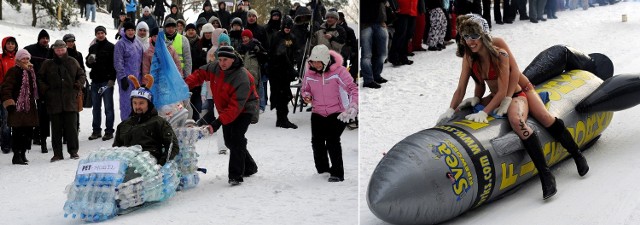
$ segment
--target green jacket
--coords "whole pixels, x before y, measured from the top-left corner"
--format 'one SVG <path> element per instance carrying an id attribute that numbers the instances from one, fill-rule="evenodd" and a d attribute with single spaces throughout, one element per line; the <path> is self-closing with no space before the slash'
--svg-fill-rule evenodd
<path id="1" fill-rule="evenodd" d="M 153 108 L 143 115 L 132 114 L 132 116 L 126 120 L 120 123 L 117 128 L 113 147 L 141 145 L 144 151 L 148 151 L 157 159 L 157 163 L 161 165 L 165 164 L 167 160 L 167 149 L 172 149 L 168 160 L 173 160 L 179 151 L 179 146 L 177 138 L 171 126 L 166 120 L 159 116 L 156 110 Z"/>

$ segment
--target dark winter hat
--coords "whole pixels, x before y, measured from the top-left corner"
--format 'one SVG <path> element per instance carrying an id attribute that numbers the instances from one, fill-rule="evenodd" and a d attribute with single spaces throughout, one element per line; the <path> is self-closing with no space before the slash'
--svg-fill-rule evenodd
<path id="1" fill-rule="evenodd" d="M 166 19 L 164 25 L 165 28 L 173 26 L 174 27 L 178 26 L 177 25 L 176 20 L 170 17 Z"/>
<path id="2" fill-rule="evenodd" d="M 127 13 L 123 11 L 121 11 L 119 15 L 122 16 L 127 16 Z"/>
<path id="3" fill-rule="evenodd" d="M 206 6 L 212 7 L 212 5 L 210 1 L 208 0 L 206 0 L 203 5 L 203 11 Z"/>
<path id="4" fill-rule="evenodd" d="M 192 23 L 191 23 L 187 25 L 186 24 L 185 31 L 189 31 L 187 30 L 192 29 L 196 30 L 196 26 Z"/>
<path id="5" fill-rule="evenodd" d="M 59 48 L 65 48 L 67 47 L 65 42 L 62 40 L 56 40 L 52 46 L 50 46 L 54 49 Z"/>
<path id="6" fill-rule="evenodd" d="M 287 15 L 284 19 L 282 26 L 283 30 L 285 28 L 292 29 L 294 25 L 294 23 L 292 19 L 288 16 Z"/>
<path id="7" fill-rule="evenodd" d="M 69 41 L 74 42 L 75 40 L 75 36 L 72 34 L 67 34 L 63 36 L 63 41 L 66 42 L 71 42 Z"/>
<path id="8" fill-rule="evenodd" d="M 38 37 L 38 41 L 43 38 L 46 37 L 48 39 L 50 39 L 50 37 L 48 33 L 45 29 L 42 29 L 39 34 Z"/>
<path id="9" fill-rule="evenodd" d="M 242 20 L 239 18 L 238 17 L 234 18 L 231 22 L 231 26 L 236 25 L 236 24 L 242 27 Z"/>
<path id="10" fill-rule="evenodd" d="M 217 49 L 217 57 L 224 57 L 229 58 L 236 59 L 235 51 L 233 47 L 229 46 L 222 46 Z"/>
<path id="11" fill-rule="evenodd" d="M 241 37 L 245 37 L 246 36 L 250 38 L 248 39 L 253 39 L 253 33 L 250 31 L 252 30 L 246 29 L 242 31 L 241 36 Z"/>
<path id="12" fill-rule="evenodd" d="M 159 31 L 159 28 L 157 27 L 155 27 L 150 30 L 150 34 L 149 37 L 151 37 L 155 35 L 158 35 Z"/>
<path id="13" fill-rule="evenodd" d="M 178 6 L 175 4 L 171 4 L 170 9 L 171 10 L 174 8 L 178 9 Z"/>
<path id="14" fill-rule="evenodd" d="M 207 22 L 206 18 L 202 17 L 200 17 L 196 22 L 196 27 L 200 27 L 207 23 Z"/>
<path id="15" fill-rule="evenodd" d="M 276 15 L 281 17 L 282 15 L 282 14 L 279 9 L 272 9 L 270 13 L 271 17 L 276 16 Z"/>
<path id="16" fill-rule="evenodd" d="M 338 12 L 339 16 L 340 21 L 341 20 L 344 20 L 345 18 L 345 16 L 343 12 Z"/>
<path id="17" fill-rule="evenodd" d="M 123 26 L 123 27 L 125 31 L 130 29 L 135 30 L 136 28 L 136 27 L 132 22 L 128 21 L 124 23 Z"/>
<path id="18" fill-rule="evenodd" d="M 311 19 L 311 11 L 306 7 L 298 7 L 296 11 L 294 20 L 295 24 L 303 24 L 309 22 Z"/>
<path id="19" fill-rule="evenodd" d="M 105 27 L 100 25 L 101 26 L 97 26 L 95 29 L 94 33 L 96 34 L 100 31 L 104 32 L 106 36 L 106 33 L 107 35 L 106 29 Z"/>

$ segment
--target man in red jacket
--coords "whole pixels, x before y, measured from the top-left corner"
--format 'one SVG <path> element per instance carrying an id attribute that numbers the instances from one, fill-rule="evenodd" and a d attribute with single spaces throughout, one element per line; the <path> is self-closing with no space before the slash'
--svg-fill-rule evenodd
<path id="1" fill-rule="evenodd" d="M 202 85 L 204 81 L 210 81 L 210 89 L 213 96 L 215 106 L 218 110 L 220 116 L 211 124 L 215 133 L 222 126 L 225 145 L 230 149 L 229 170 L 229 183 L 235 186 L 243 182 L 243 177 L 247 177 L 257 172 L 257 166 L 247 149 L 247 140 L 245 135 L 253 117 L 258 117 L 259 101 L 253 77 L 243 66 L 243 62 L 237 55 L 232 46 L 221 46 L 217 51 L 217 61 L 205 65 L 196 70 L 185 79 L 190 89 L 194 87 Z"/>
<path id="2" fill-rule="evenodd" d="M 415 28 L 415 24 L 418 13 L 418 0 L 397 0 L 398 4 L 397 15 L 397 19 L 394 23 L 395 32 L 393 36 L 388 57 L 388 61 L 391 62 L 394 66 L 409 65 L 413 64 L 414 61 L 408 60 L 408 47 L 409 41 L 413 36 Z"/>

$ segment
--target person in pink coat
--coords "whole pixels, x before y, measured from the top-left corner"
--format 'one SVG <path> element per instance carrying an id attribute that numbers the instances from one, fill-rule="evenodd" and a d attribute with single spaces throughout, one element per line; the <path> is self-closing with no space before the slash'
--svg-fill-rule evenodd
<path id="1" fill-rule="evenodd" d="M 358 110 L 358 88 L 346 68 L 342 65 L 343 59 L 339 53 L 330 50 L 324 45 L 316 45 L 309 56 L 307 70 L 302 84 L 301 94 L 305 102 L 312 103 L 313 109 L 311 118 L 312 140 L 312 146 L 314 157 L 315 166 L 319 174 L 327 172 L 331 173 L 328 182 L 338 182 L 344 180 L 344 171 L 342 157 L 342 150 L 340 141 L 340 137 L 346 126 L 349 121 L 356 118 Z"/>

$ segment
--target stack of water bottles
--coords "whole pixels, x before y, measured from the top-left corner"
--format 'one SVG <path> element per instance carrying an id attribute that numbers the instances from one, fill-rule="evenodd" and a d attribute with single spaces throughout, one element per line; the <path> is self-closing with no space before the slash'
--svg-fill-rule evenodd
<path id="1" fill-rule="evenodd" d="M 185 126 L 174 129 L 174 131 L 179 141 L 180 151 L 175 159 L 180 175 L 180 183 L 177 190 L 183 190 L 195 187 L 199 182 L 200 178 L 196 172 L 198 168 L 197 164 L 198 162 L 198 154 L 195 150 L 195 143 L 206 135 L 210 135 L 211 131 L 206 127 Z"/>
<path id="2" fill-rule="evenodd" d="M 113 154 L 104 154 L 109 152 L 98 151 L 91 155 L 86 159 L 80 160 L 77 173 L 74 182 L 67 186 L 68 197 L 64 207 L 65 217 L 79 218 L 89 222 L 103 221 L 113 217 L 116 215 L 118 208 L 116 204 L 116 187 L 122 183 L 129 164 L 122 162 L 121 157 Z"/>

